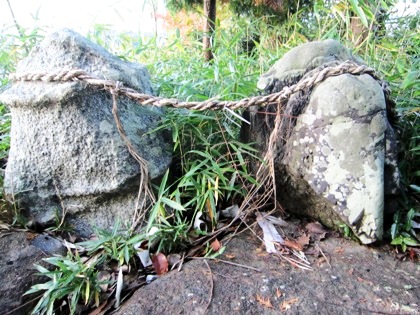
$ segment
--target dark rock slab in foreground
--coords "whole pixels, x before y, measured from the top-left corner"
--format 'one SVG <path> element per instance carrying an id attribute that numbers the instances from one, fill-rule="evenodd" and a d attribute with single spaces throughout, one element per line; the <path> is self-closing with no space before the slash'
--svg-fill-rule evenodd
<path id="1" fill-rule="evenodd" d="M 318 244 L 331 264 L 330 267 L 321 254 L 319 257 L 308 256 L 315 270 L 307 271 L 295 268 L 277 257 L 266 254 L 261 242 L 252 234 L 237 236 L 228 245 L 226 252 L 219 258 L 259 269 L 259 272 L 218 262 L 209 261 L 210 271 L 204 260 L 196 260 L 186 263 L 181 272 L 173 271 L 150 284 L 139 289 L 121 308 L 116 314 L 121 315 L 152 314 L 311 314 L 418 314 L 420 295 L 420 272 L 418 264 L 411 262 L 399 262 L 387 251 L 362 246 L 351 241 L 331 237 Z M 271 301 L 272 308 L 264 306 L 257 299 Z"/>
<path id="2" fill-rule="evenodd" d="M 30 314 L 30 309 L 36 305 L 36 300 L 31 301 L 35 295 L 27 296 L 22 296 L 32 285 L 40 282 L 40 277 L 36 275 L 36 270 L 33 264 L 42 264 L 42 258 L 56 254 L 65 254 L 66 248 L 62 247 L 60 242 L 47 235 L 39 235 L 28 232 L 7 232 L 3 231 L 0 235 L 0 314 L 18 315 L 23 314 Z"/>

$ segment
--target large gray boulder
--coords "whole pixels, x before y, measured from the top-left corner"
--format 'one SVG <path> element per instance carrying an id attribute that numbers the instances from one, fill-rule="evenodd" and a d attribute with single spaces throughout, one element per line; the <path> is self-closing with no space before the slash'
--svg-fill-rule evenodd
<path id="1" fill-rule="evenodd" d="M 387 117 L 386 103 L 383 90 L 379 83 L 367 74 L 359 76 L 345 74 L 328 78 L 310 91 L 293 94 L 284 109 L 282 132 L 278 139 L 278 150 L 275 162 L 277 196 L 280 201 L 289 211 L 311 216 L 330 227 L 336 228 L 343 223 L 348 225 L 363 243 L 368 244 L 382 238 L 383 231 L 385 187 L 390 194 L 398 192 L 399 178 L 396 160 L 396 143 L 394 133 Z M 332 40 L 321 42 L 315 42 L 302 45 L 290 51 L 271 68 L 259 81 L 259 87 L 265 89 L 266 93 L 277 92 L 284 87 L 312 74 L 315 68 L 336 65 L 347 60 L 358 62 L 345 47 Z M 273 116 L 250 112 L 251 125 L 243 133 L 246 140 L 257 142 L 262 153 L 266 151 L 268 136 L 273 128 Z M 269 106 L 265 111 L 274 111 Z"/>
<path id="2" fill-rule="evenodd" d="M 104 228 L 112 226 L 117 219 L 129 222 L 134 214 L 140 178 L 139 164 L 130 154 L 115 125 L 112 113 L 112 99 L 109 92 L 91 88 L 80 82 L 57 83 L 31 82 L 16 82 L 0 96 L 0 101 L 10 107 L 12 117 L 11 138 L 11 148 L 6 170 L 4 189 L 9 198 L 16 200 L 21 208 L 26 209 L 26 216 L 35 224 L 47 225 L 65 210 L 66 216 L 80 234 L 89 234 L 93 225 Z M 97 77 L 120 81 L 126 86 L 151 95 L 152 91 L 148 70 L 142 65 L 124 61 L 69 29 L 63 29 L 49 35 L 17 67 L 17 73 L 36 72 L 49 72 L 65 69 L 80 68 Z M 119 115 L 127 136 L 136 150 L 148 163 L 149 179 L 155 179 L 165 172 L 171 161 L 171 152 L 163 132 L 153 132 L 163 112 L 159 108 L 139 105 L 123 97 L 118 98 Z"/>

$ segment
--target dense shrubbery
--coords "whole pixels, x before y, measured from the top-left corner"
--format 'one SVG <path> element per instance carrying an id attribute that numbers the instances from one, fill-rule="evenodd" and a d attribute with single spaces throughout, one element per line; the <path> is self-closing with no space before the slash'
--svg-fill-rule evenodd
<path id="1" fill-rule="evenodd" d="M 214 60 L 210 63 L 203 62 L 201 41 L 197 31 L 191 30 L 188 38 L 183 38 L 176 32 L 165 39 L 165 44 L 159 46 L 154 38 L 147 40 L 139 38 L 134 41 L 127 35 L 120 36 L 120 45 L 112 49 L 125 58 L 147 64 L 152 75 L 155 90 L 159 95 L 187 100 L 202 100 L 212 97 L 223 99 L 237 99 L 258 93 L 255 85 L 260 74 L 267 70 L 275 61 L 291 48 L 308 41 L 332 38 L 340 41 L 351 49 L 381 74 L 391 85 L 392 93 L 400 119 L 396 125 L 401 141 L 400 167 L 403 175 L 403 196 L 395 220 L 400 222 L 410 208 L 419 209 L 420 164 L 419 153 L 419 118 L 420 113 L 419 94 L 419 15 L 401 18 L 393 17 L 392 9 L 385 2 L 367 1 L 361 7 L 355 7 L 355 0 L 324 6 L 314 5 L 313 10 L 303 9 L 289 16 L 287 22 L 277 26 L 267 25 L 263 20 L 253 21 L 231 18 L 219 23 L 214 41 Z M 177 116 L 177 111 L 171 111 L 176 155 L 183 159 L 183 165 L 193 166 L 194 155 L 184 154 L 190 150 L 206 151 L 205 145 L 223 144 L 222 138 L 205 139 L 196 135 L 194 131 L 199 130 L 205 121 L 220 124 L 213 127 L 230 138 L 224 141 L 236 140 L 238 129 L 234 123 L 219 125 L 228 118 L 224 113 L 206 112 L 206 119 L 198 119 L 193 114 L 189 120 L 183 115 Z M 353 19 L 359 19 L 359 23 L 366 28 L 361 32 L 354 31 Z M 254 40 L 251 52 L 244 49 L 244 43 Z M 103 37 L 97 31 L 94 37 L 101 43 Z M 226 144 L 218 148 L 228 149 Z M 183 174 L 189 174 L 187 166 Z M 227 16 L 222 11 L 218 16 Z M 398 235 L 392 233 L 393 239 Z"/>
<path id="2" fill-rule="evenodd" d="M 406 18 L 386 18 L 386 32 L 374 31 L 376 8 L 367 5 L 356 8 L 351 5 L 355 1 L 342 1 L 338 4 L 329 3 L 327 7 L 315 5 L 311 13 L 303 9 L 290 16 L 284 24 L 275 26 L 267 25 L 262 20 L 252 21 L 231 17 L 220 23 L 214 39 L 214 60 L 209 63 L 203 61 L 200 33 L 193 30 L 184 38 L 176 30 L 164 39 L 135 37 L 131 34 L 115 34 L 104 26 L 97 26 L 87 36 L 121 58 L 146 64 L 151 73 L 155 91 L 158 95 L 186 100 L 203 100 L 214 97 L 221 99 L 237 99 L 257 94 L 256 85 L 258 77 L 289 49 L 307 41 L 334 38 L 344 43 L 380 73 L 390 83 L 400 119 L 396 126 L 401 140 L 400 166 L 403 177 L 404 194 L 390 231 L 394 244 L 401 245 L 403 249 L 412 244 L 415 236 L 412 227 L 415 215 L 419 212 L 420 174 L 420 111 L 419 96 L 420 92 L 419 63 L 419 15 Z M 247 193 L 245 183 L 252 183 L 246 167 L 246 157 L 254 154 L 252 147 L 237 141 L 241 121 L 231 112 L 185 112 L 169 109 L 161 127 L 172 127 L 175 161 L 179 165 L 177 174 L 167 174 L 157 190 L 157 202 L 150 215 L 148 229 L 158 226 L 159 232 L 153 236 L 159 250 L 168 252 L 185 245 L 188 241 L 194 215 L 186 215 L 184 211 L 201 212 L 216 221 L 215 210 L 231 198 L 240 198 Z M 14 71 L 16 64 L 42 36 L 43 31 L 36 29 L 23 36 L 7 36 L 7 30 L 0 35 L 0 88 L 6 86 L 8 74 Z M 5 107 L 0 106 L 0 158 L 5 164 L 9 145 L 10 118 Z M 352 32 L 351 19 L 356 17 L 369 29 L 361 36 Z M 118 255 L 125 254 L 125 243 L 131 242 L 132 235 L 125 235 Z M 244 48 L 244 43 L 252 43 L 252 50 Z M 43 303 L 49 307 L 53 305 L 47 298 Z M 69 261 L 80 262 L 78 257 L 70 257 Z M 92 299 L 88 293 L 84 292 L 87 301 Z M 87 290 L 81 283 L 77 290 Z M 124 257 L 123 261 L 130 262 L 130 257 Z M 230 16 L 225 11 L 221 16 Z M 48 261 L 57 265 L 59 261 Z M 112 257 L 119 261 L 121 257 Z"/>

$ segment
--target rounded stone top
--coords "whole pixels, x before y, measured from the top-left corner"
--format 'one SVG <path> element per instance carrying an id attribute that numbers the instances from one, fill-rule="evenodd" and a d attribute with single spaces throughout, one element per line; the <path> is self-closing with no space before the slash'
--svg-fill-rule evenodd
<path id="1" fill-rule="evenodd" d="M 328 40 L 311 42 L 300 45 L 294 48 L 288 52 L 270 68 L 270 70 L 261 76 L 257 84 L 258 88 L 263 90 L 275 79 L 282 81 L 289 81 L 302 76 L 308 71 L 327 63 L 335 61 L 345 61 L 349 60 L 361 63 L 359 59 L 352 55 L 348 49 L 338 42 L 331 39 L 326 39 Z"/>
<path id="2" fill-rule="evenodd" d="M 107 79 L 121 82 L 126 86 L 147 94 L 153 94 L 150 80 L 150 76 L 145 66 L 137 63 L 125 61 L 110 53 L 102 47 L 94 43 L 72 30 L 66 28 L 62 28 L 48 34 L 40 44 L 33 48 L 29 55 L 18 64 L 16 73 L 20 74 L 29 73 L 48 73 L 62 70 L 81 69 L 93 76 L 103 79 Z M 80 83 L 75 83 L 71 82 L 61 83 L 21 82 L 16 82 L 12 87 L 4 92 L 0 97 L 0 101 L 9 106 L 13 106 L 24 105 L 28 103 L 35 104 L 37 103 L 42 104 L 57 101 L 67 95 L 71 95 L 80 88 Z"/>

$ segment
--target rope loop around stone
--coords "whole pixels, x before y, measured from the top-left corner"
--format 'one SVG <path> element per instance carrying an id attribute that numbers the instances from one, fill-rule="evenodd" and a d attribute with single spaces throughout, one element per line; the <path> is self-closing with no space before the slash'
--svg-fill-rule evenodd
<path id="1" fill-rule="evenodd" d="M 349 61 L 346 61 L 337 66 L 326 67 L 318 70 L 316 69 L 310 77 L 302 79 L 297 83 L 293 85 L 284 87 L 280 92 L 267 95 L 261 95 L 244 98 L 236 101 L 226 101 L 218 100 L 213 98 L 208 100 L 199 102 L 195 101 L 190 102 L 182 101 L 172 98 L 164 98 L 141 93 L 132 88 L 124 87 L 121 82 L 103 79 L 93 76 L 81 69 L 60 70 L 51 72 L 29 73 L 15 73 L 10 75 L 10 80 L 17 82 L 37 81 L 48 82 L 85 82 L 88 86 L 104 88 L 113 94 L 125 96 L 143 105 L 151 105 L 159 107 L 163 106 L 201 111 L 206 110 L 221 110 L 227 108 L 232 110 L 243 109 L 253 106 L 263 106 L 274 103 L 283 103 L 287 101 L 291 95 L 297 92 L 312 88 L 329 77 L 347 73 L 354 75 L 368 74 L 378 81 L 380 85 L 384 87 L 383 83 L 378 77 L 373 69 L 366 66 L 357 64 Z M 387 92 L 385 88 L 383 92 Z"/>
<path id="2" fill-rule="evenodd" d="M 245 109 L 251 106 L 262 106 L 276 104 L 278 109 L 274 128 L 269 139 L 269 149 L 264 157 L 264 161 L 268 161 L 268 164 L 262 163 L 256 175 L 257 182 L 267 187 L 267 194 L 262 197 L 262 203 L 268 202 L 270 191 L 273 192 L 275 201 L 275 177 L 273 168 L 276 138 L 281 128 L 280 109 L 282 104 L 288 101 L 291 96 L 297 92 L 309 90 L 329 77 L 345 74 L 359 75 L 367 74 L 379 82 L 383 89 L 386 97 L 390 94 L 387 84 L 380 80 L 373 69 L 363 65 L 360 65 L 347 61 L 339 65 L 314 69 L 310 76 L 302 79 L 294 85 L 286 86 L 279 92 L 266 95 L 253 96 L 234 101 L 223 101 L 212 98 L 201 102 L 190 102 L 182 101 L 172 98 L 164 98 L 141 93 L 134 89 L 123 86 L 122 82 L 97 78 L 81 69 L 60 70 L 51 72 L 37 73 L 15 73 L 10 76 L 10 81 L 21 82 L 33 82 L 37 81 L 58 83 L 63 82 L 83 82 L 87 85 L 95 88 L 104 89 L 111 93 L 113 102 L 112 113 L 119 133 L 126 145 L 129 152 L 139 164 L 141 173 L 138 194 L 132 228 L 133 229 L 144 221 L 148 210 L 155 200 L 149 181 L 147 161 L 142 158 L 136 151 L 125 132 L 118 114 L 117 100 L 119 96 L 124 96 L 142 105 L 151 105 L 159 107 L 163 106 L 193 110 L 228 110 Z M 253 197 L 247 197 L 242 205 L 246 205 Z M 261 186 L 254 186 L 255 193 Z"/>

